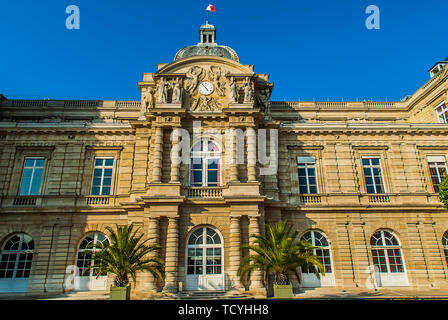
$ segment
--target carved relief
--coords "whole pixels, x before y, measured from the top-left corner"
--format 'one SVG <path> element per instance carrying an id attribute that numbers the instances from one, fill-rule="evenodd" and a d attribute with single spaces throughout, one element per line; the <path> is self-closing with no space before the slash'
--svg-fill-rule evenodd
<path id="1" fill-rule="evenodd" d="M 227 81 L 225 77 L 224 78 L 225 74 L 221 68 L 222 67 L 215 66 L 211 66 L 210 68 L 209 75 L 209 79 L 214 85 L 216 89 L 216 92 L 221 96 L 225 96 L 226 94 L 226 85 Z"/>
<path id="2" fill-rule="evenodd" d="M 191 94 L 193 95 L 196 91 L 198 85 L 200 81 L 202 81 L 205 76 L 203 68 L 199 67 L 200 66 L 196 66 L 189 69 L 186 75 L 185 84 L 185 90 Z"/>
<path id="3" fill-rule="evenodd" d="M 212 112 L 219 111 L 223 108 L 222 107 L 221 103 L 216 100 L 215 98 L 209 97 L 199 97 L 199 98 L 195 100 L 191 108 L 191 111 Z"/>

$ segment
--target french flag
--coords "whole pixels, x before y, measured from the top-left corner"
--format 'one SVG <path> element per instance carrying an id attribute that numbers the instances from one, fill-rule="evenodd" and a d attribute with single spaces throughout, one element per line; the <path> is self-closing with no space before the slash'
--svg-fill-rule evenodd
<path id="1" fill-rule="evenodd" d="M 211 12 L 215 12 L 216 10 L 216 8 L 211 4 L 209 4 L 206 10 L 207 11 Z"/>

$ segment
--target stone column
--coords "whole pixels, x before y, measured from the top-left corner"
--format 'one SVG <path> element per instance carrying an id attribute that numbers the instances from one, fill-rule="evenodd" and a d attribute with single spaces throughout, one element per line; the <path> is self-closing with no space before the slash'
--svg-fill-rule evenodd
<path id="1" fill-rule="evenodd" d="M 252 127 L 248 127 L 247 130 L 247 164 L 248 182 L 252 182 L 256 181 L 256 138 L 255 129 Z"/>
<path id="2" fill-rule="evenodd" d="M 178 217 L 169 217 L 168 228 L 167 233 L 165 266 L 166 274 L 165 285 L 163 289 L 164 291 L 173 292 L 178 292 L 178 279 L 177 275 L 178 271 L 178 254 L 179 242 L 178 221 Z"/>
<path id="3" fill-rule="evenodd" d="M 154 146 L 154 150 L 153 167 L 152 182 L 161 182 L 162 156 L 162 147 L 163 135 L 163 131 L 162 127 L 156 127 L 155 132 Z"/>
<path id="4" fill-rule="evenodd" d="M 240 220 L 241 216 L 230 216 L 230 248 L 229 261 L 230 263 L 229 272 L 231 284 L 231 288 L 240 289 L 244 288 L 240 281 L 238 274 L 238 270 L 241 263 L 241 231 Z"/>
<path id="5" fill-rule="evenodd" d="M 235 128 L 232 127 L 231 130 L 231 137 L 232 141 L 231 143 L 233 147 L 231 148 L 232 156 L 231 154 L 232 162 L 230 168 L 230 181 L 234 181 L 238 182 L 239 181 L 238 176 L 237 160 L 236 153 L 237 153 L 236 146 L 237 146 L 236 139 L 236 132 Z"/>
<path id="6" fill-rule="evenodd" d="M 171 168 L 170 179 L 170 183 L 178 183 L 179 181 L 179 169 L 180 165 L 179 144 L 179 136 L 174 132 L 178 129 L 174 128 L 176 129 L 173 129 L 173 133 L 171 157 Z"/>
<path id="7" fill-rule="evenodd" d="M 159 217 L 150 217 L 149 219 L 148 236 L 149 241 L 148 242 L 149 245 L 158 244 L 159 242 Z M 148 272 L 144 272 L 143 283 L 143 289 L 148 290 L 155 290 L 157 289 L 156 280 L 155 278 L 152 274 Z M 158 256 L 158 251 L 154 251 L 150 253 L 150 257 L 153 258 Z"/>
<path id="8" fill-rule="evenodd" d="M 252 291 L 256 291 L 264 289 L 265 287 L 263 283 L 263 271 L 259 270 L 252 272 L 251 279 L 250 290 Z M 259 218 L 258 216 L 250 216 L 249 219 L 249 237 L 253 234 L 259 235 L 260 233 Z M 250 245 L 254 245 L 254 238 L 250 237 L 249 240 Z"/>

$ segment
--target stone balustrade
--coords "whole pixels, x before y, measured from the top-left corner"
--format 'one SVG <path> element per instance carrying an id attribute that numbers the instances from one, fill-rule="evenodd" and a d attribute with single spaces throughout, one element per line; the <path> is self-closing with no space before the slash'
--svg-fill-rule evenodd
<path id="1" fill-rule="evenodd" d="M 47 195 L 43 196 L 4 196 L 0 198 L 0 208 L 17 208 L 62 207 L 70 208 L 85 207 L 113 207 L 119 205 L 119 201 L 126 201 L 127 197 L 109 196 L 88 196 L 54 195 Z"/>
<path id="2" fill-rule="evenodd" d="M 189 187 L 184 189 L 185 191 L 185 195 L 189 198 L 218 198 L 222 197 L 222 192 L 223 188 L 219 187 Z"/>

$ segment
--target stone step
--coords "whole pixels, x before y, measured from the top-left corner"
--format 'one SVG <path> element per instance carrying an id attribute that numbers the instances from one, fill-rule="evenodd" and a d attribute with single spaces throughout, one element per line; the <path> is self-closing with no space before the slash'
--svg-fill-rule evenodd
<path id="1" fill-rule="evenodd" d="M 223 291 L 186 291 L 184 292 L 180 292 L 178 295 L 179 299 L 186 300 L 203 300 L 224 299 L 245 299 L 250 298 L 250 296 L 242 293 L 230 293 Z"/>

